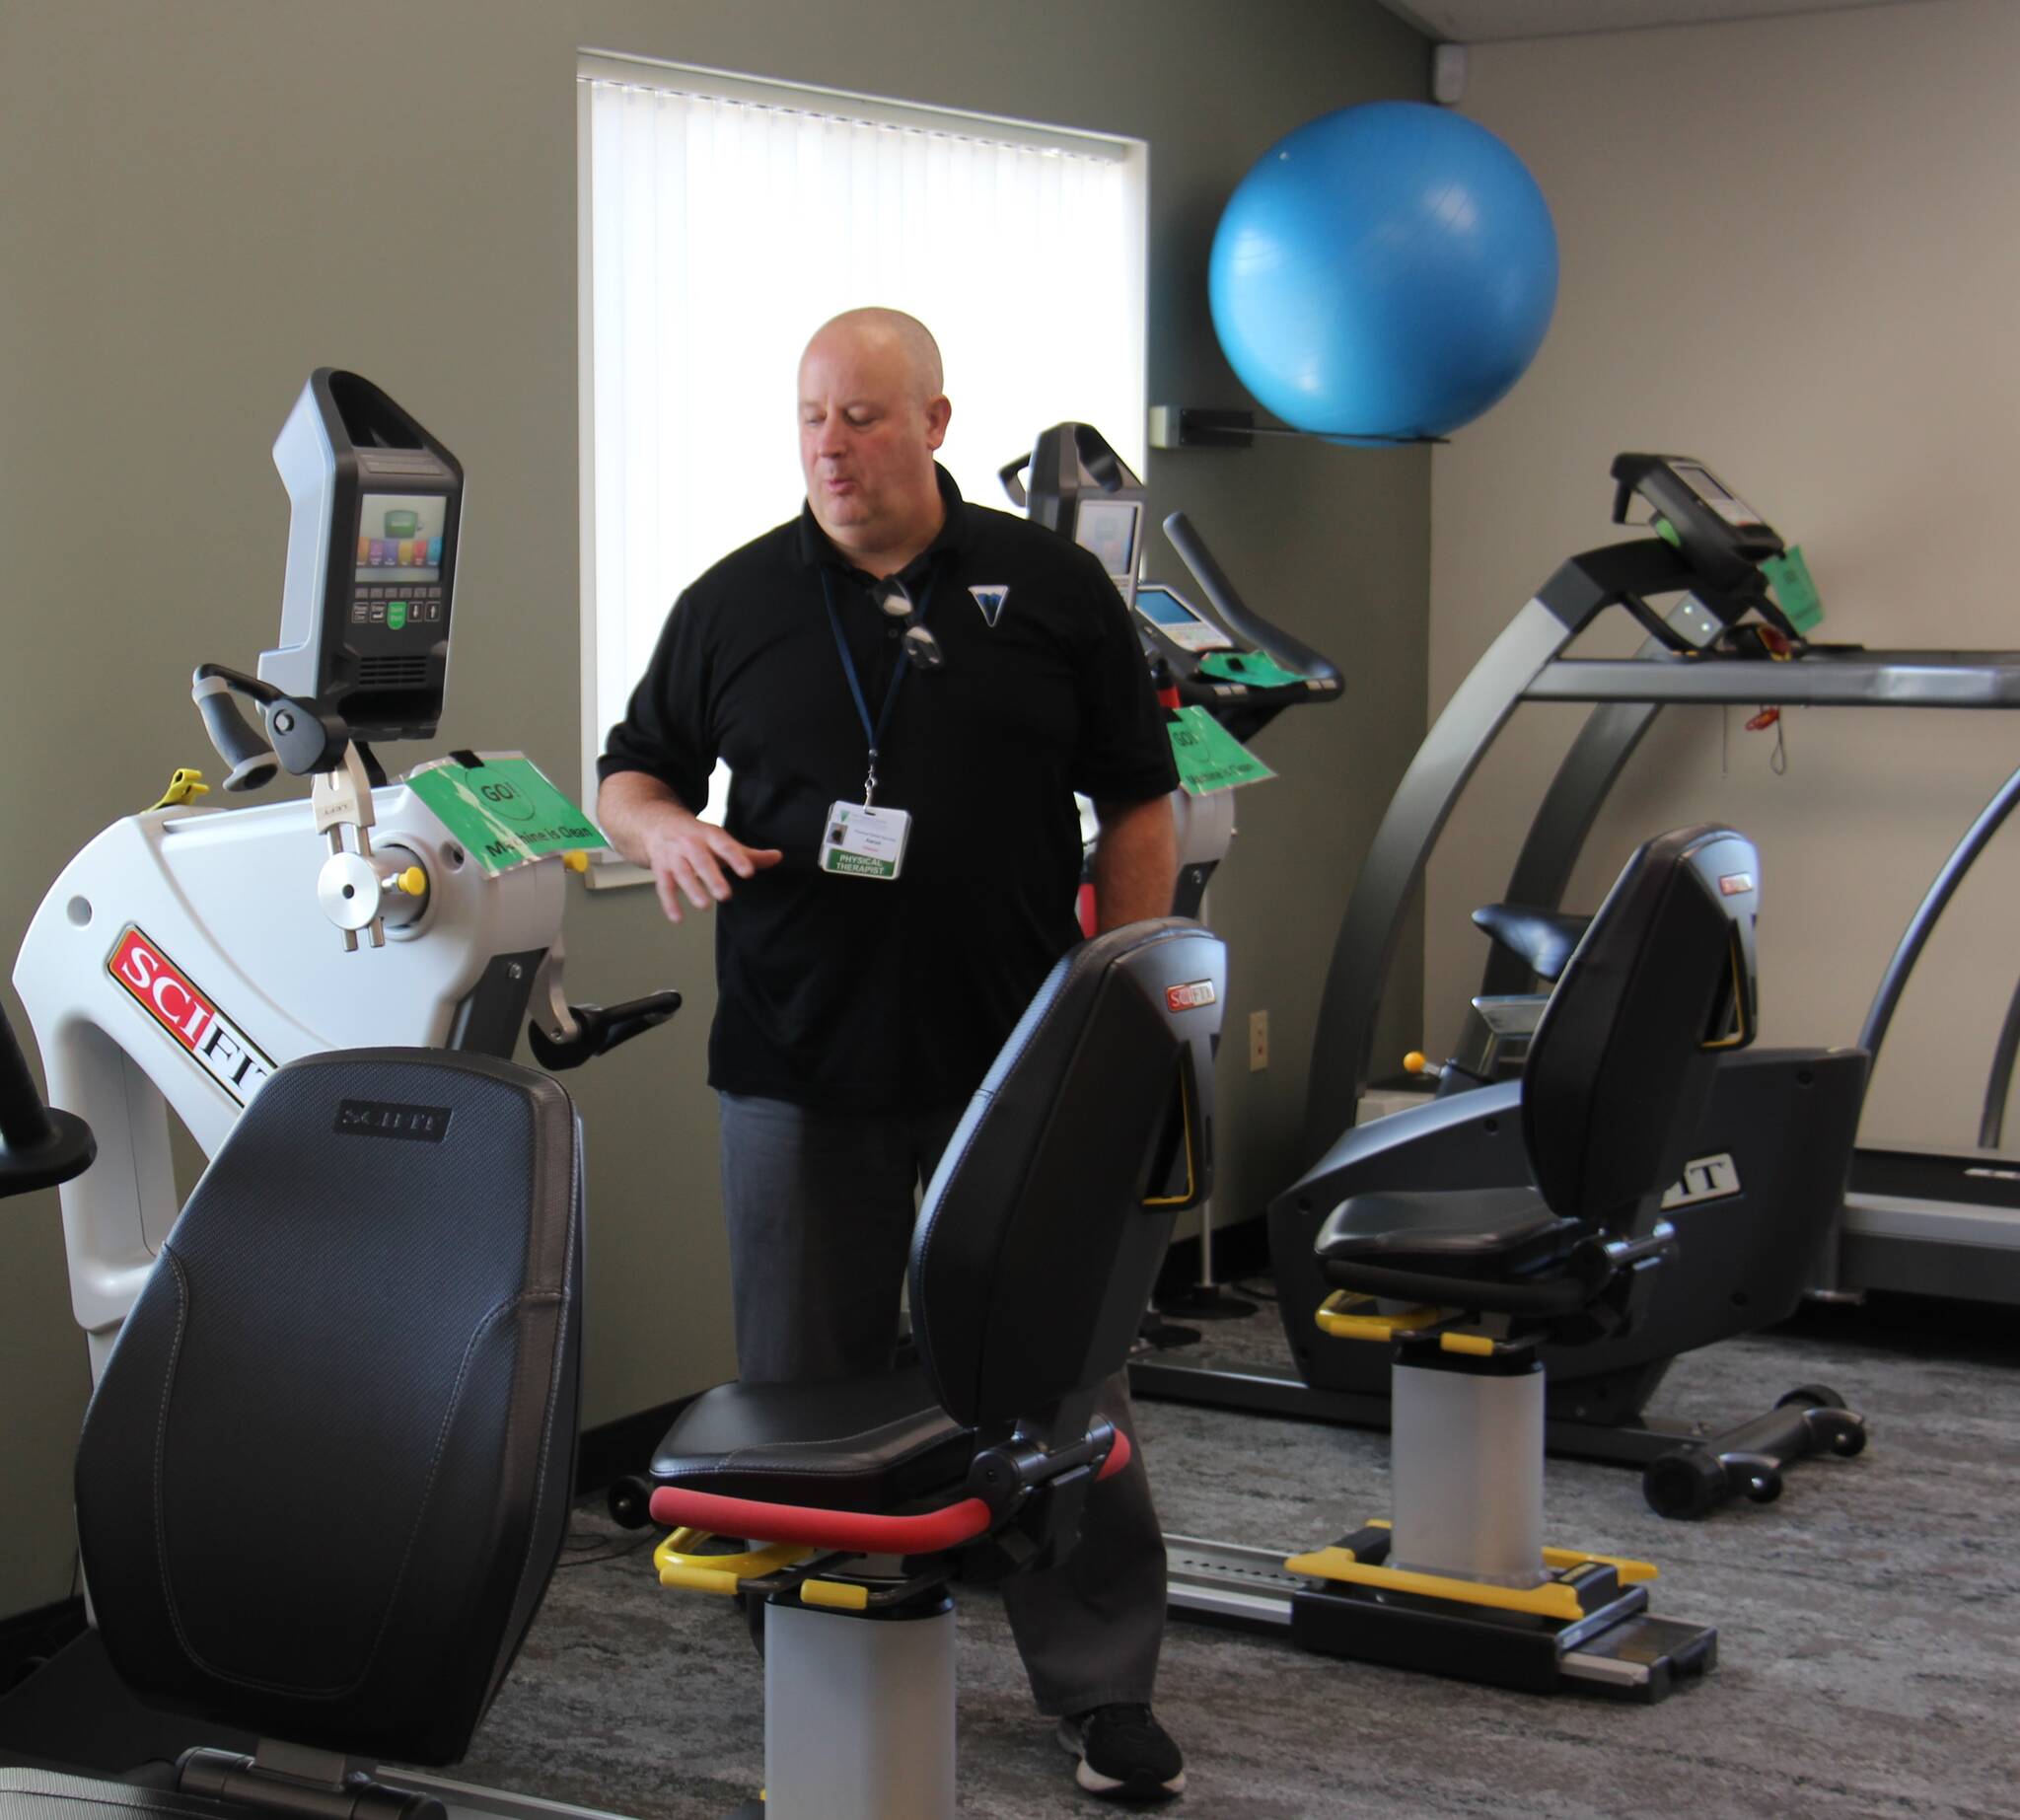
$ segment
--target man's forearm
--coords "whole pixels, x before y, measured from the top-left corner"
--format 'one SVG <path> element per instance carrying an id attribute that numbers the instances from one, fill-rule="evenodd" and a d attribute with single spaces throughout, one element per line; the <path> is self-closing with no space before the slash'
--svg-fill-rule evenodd
<path id="1" fill-rule="evenodd" d="M 1097 805 L 1100 827 L 1093 859 L 1098 928 L 1104 931 L 1133 921 L 1167 915 L 1171 910 L 1178 871 L 1177 843 L 1169 798 L 1163 797 L 1119 807 Z"/>
<path id="2" fill-rule="evenodd" d="M 668 785 L 658 778 L 641 771 L 619 771 L 601 783 L 597 799 L 597 822 L 621 856 L 637 865 L 649 865 L 648 846 L 654 833 L 678 822 L 695 819 Z"/>

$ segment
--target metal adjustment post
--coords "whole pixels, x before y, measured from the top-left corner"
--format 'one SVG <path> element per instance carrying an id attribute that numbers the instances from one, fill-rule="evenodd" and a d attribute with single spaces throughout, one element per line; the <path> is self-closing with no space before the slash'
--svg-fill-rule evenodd
<path id="1" fill-rule="evenodd" d="M 427 906 L 428 877 L 416 854 L 403 846 L 391 846 L 375 854 L 369 833 L 375 821 L 371 784 L 355 743 L 345 744 L 341 768 L 317 773 L 311 798 L 316 830 L 328 837 L 329 853 L 318 876 L 318 896 L 325 914 L 341 931 L 346 953 L 358 951 L 358 931 L 365 930 L 372 948 L 383 948 L 387 922 L 399 926 L 417 919 Z M 345 840 L 345 829 L 352 831 L 351 842 Z"/>

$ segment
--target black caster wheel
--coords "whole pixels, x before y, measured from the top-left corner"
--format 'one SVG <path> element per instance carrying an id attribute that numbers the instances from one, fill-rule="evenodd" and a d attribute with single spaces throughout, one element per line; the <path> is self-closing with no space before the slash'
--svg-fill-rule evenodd
<path id="1" fill-rule="evenodd" d="M 1806 1407 L 1841 1410 L 1847 1407 L 1843 1399 L 1832 1388 L 1820 1385 L 1805 1385 L 1795 1388 L 1778 1399 L 1774 1407 L 1783 1408 L 1798 1405 Z"/>
<path id="2" fill-rule="evenodd" d="M 622 1528 L 634 1530 L 646 1527 L 650 1521 L 649 1502 L 653 1488 L 649 1482 L 637 1476 L 627 1475 L 613 1482 L 607 1494 L 607 1509 L 612 1518 Z"/>
<path id="3" fill-rule="evenodd" d="M 1685 1520 L 1702 1517 L 1730 1493 L 1724 1471 L 1717 1459 L 1700 1449 L 1680 1449 L 1657 1457 L 1644 1471 L 1642 1487 L 1648 1507 L 1666 1518 Z"/>
<path id="4" fill-rule="evenodd" d="M 1784 1483 L 1781 1473 L 1771 1470 L 1761 1470 L 1750 1476 L 1745 1485 L 1745 1493 L 1750 1501 L 1763 1504 L 1769 1503 L 1777 1499 L 1782 1492 Z"/>

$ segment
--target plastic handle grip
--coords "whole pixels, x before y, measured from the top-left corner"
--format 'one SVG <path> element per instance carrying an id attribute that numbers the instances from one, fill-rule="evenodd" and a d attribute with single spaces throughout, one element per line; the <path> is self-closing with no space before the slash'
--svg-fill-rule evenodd
<path id="1" fill-rule="evenodd" d="M 609 1007 L 569 1006 L 577 1028 L 573 1037 L 555 1038 L 536 1023 L 529 1026 L 529 1044 L 540 1065 L 552 1071 L 573 1068 L 669 1020 L 683 1004 L 680 991 L 668 989 Z"/>
<path id="2" fill-rule="evenodd" d="M 195 671 L 190 692 L 212 744 L 229 768 L 223 784 L 226 791 L 239 792 L 262 786 L 278 772 L 278 762 L 263 735 L 248 723 L 233 697 L 238 693 L 262 702 L 277 695 L 271 687 L 218 665 L 204 664 Z"/>

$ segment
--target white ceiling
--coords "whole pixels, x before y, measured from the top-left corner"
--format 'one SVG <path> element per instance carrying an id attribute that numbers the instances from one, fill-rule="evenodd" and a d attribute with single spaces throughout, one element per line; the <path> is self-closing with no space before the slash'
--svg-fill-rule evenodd
<path id="1" fill-rule="evenodd" d="M 1474 43 L 1667 26 L 1701 24 L 1890 3 L 1896 0 L 1382 0 L 1383 4 L 1437 40 Z"/>

